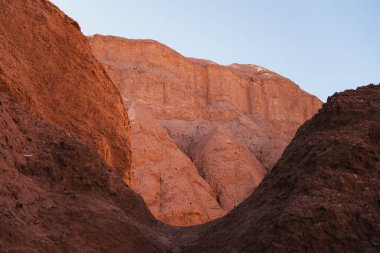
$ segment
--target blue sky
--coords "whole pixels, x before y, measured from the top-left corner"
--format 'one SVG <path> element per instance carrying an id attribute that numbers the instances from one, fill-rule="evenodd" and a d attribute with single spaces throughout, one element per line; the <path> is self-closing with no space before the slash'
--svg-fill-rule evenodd
<path id="1" fill-rule="evenodd" d="M 95 33 L 120 36 L 128 38 L 147 38 L 157 40 L 171 47 L 185 56 L 208 59 L 221 64 L 242 63 L 251 63 L 265 67 L 291 79 L 304 89 L 324 100 L 335 92 L 371 83 L 380 83 L 380 0 L 217 0 L 58 0 L 51 0 L 81 25 L 82 30 L 87 36 Z"/>

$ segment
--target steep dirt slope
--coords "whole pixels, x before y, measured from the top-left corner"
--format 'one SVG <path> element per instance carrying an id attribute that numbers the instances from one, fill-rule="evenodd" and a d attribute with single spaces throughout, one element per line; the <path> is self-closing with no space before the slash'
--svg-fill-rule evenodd
<path id="1" fill-rule="evenodd" d="M 252 195 L 225 217 L 200 227 L 193 228 L 190 233 L 183 236 L 184 243 L 183 252 L 380 252 L 380 191 L 378 187 L 380 180 L 380 85 L 373 85 L 337 94 L 330 98 L 319 113 L 301 127 L 279 161 Z"/>
<path id="2" fill-rule="evenodd" d="M 29 112 L 9 101 L 4 94 L 0 92 L 0 241 L 0 252 L 159 252 L 164 250 L 171 234 L 162 235 L 167 229 L 153 218 L 142 199 L 127 187 L 121 178 L 110 169 L 96 151 L 78 138 L 75 134 L 67 132 L 53 125 L 31 116 Z"/>
<path id="3" fill-rule="evenodd" d="M 142 107 L 135 104 L 128 105 L 128 113 L 130 117 L 131 127 L 132 170 L 130 186 L 143 197 L 153 214 L 162 221 L 174 225 L 190 225 L 204 223 L 219 217 L 225 214 L 217 202 L 215 194 L 206 181 L 198 174 L 197 169 L 188 157 L 179 150 L 176 145 L 159 122 L 155 120 L 151 113 Z"/>
<path id="4" fill-rule="evenodd" d="M 123 107 L 119 93 L 102 67 L 92 55 L 90 48 L 86 39 L 81 33 L 77 23 L 65 15 L 48 1 L 44 0 L 29 1 L 17 0 L 1 0 L 0 5 L 0 72 L 4 81 L 0 89 L 10 95 L 10 98 L 26 108 L 35 115 L 47 121 L 57 124 L 65 129 L 79 134 L 81 139 L 95 147 L 109 164 L 116 168 L 128 178 L 130 163 L 129 140 L 129 129 L 128 120 Z"/>

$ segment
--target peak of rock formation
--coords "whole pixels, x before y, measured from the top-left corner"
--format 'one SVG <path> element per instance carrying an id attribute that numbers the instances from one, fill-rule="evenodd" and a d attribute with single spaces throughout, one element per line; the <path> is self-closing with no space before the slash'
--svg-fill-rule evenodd
<path id="1" fill-rule="evenodd" d="M 234 141 L 233 145 L 227 146 L 216 140 L 207 146 L 211 149 L 227 148 L 225 153 L 202 149 L 195 164 L 198 170 L 192 170 L 192 178 L 198 178 L 200 173 L 211 187 L 217 199 L 225 210 L 229 210 L 249 195 L 262 179 L 264 172 L 270 170 L 279 157 L 299 126 L 317 112 L 321 105 L 319 100 L 303 91 L 291 81 L 259 66 L 235 64 L 228 66 L 222 66 L 210 61 L 184 57 L 168 47 L 152 40 L 132 40 L 109 36 L 94 35 L 88 38 L 94 54 L 103 65 L 118 88 L 126 105 L 137 103 L 150 111 L 155 120 L 165 128 L 170 137 L 176 144 L 179 150 L 177 154 L 183 153 L 192 158 L 192 148 L 198 143 L 204 143 L 204 139 L 213 134 L 214 129 L 225 129 Z M 154 187 L 147 189 L 145 180 L 134 180 L 132 188 L 141 193 L 156 217 L 162 217 L 148 195 L 157 195 L 159 192 L 150 192 Z M 171 154 L 160 159 L 160 166 L 174 172 L 180 167 L 189 167 L 189 160 L 176 159 Z M 173 194 L 164 193 L 160 200 L 161 205 L 165 206 L 183 202 L 183 194 L 178 192 Z M 179 223 L 176 217 L 185 215 L 183 205 L 172 206 L 172 219 L 165 218 L 164 221 L 176 225 L 189 225 L 189 223 Z M 152 153 L 164 153 L 173 151 L 164 151 L 165 145 L 153 145 L 149 148 Z M 136 159 L 146 156 L 142 148 L 132 151 Z M 151 178 L 156 178 L 162 169 L 150 167 Z M 198 194 L 196 188 L 187 190 L 188 199 Z M 177 187 L 175 180 L 163 183 L 172 189 Z M 211 175 L 217 171 L 216 166 L 224 173 L 217 178 Z M 132 168 L 132 172 L 146 170 L 135 164 Z M 207 211 L 210 207 L 203 202 L 202 208 Z M 141 137 L 134 136 L 132 128 L 132 140 L 137 137 L 136 144 Z M 203 168 L 200 161 L 208 162 Z M 145 129 L 151 129 L 148 124 Z M 205 212 L 204 217 L 209 217 Z"/>
<path id="2" fill-rule="evenodd" d="M 8 94 L 11 99 L 24 107 L 35 116 L 57 125 L 68 131 L 78 134 L 83 141 L 95 147 L 106 161 L 120 172 L 121 172 L 127 181 L 130 165 L 129 134 L 129 123 L 118 91 L 115 87 L 102 66 L 93 56 L 87 41 L 80 31 L 77 23 L 61 12 L 48 1 L 38 0 L 39 1 L 3 0 L 1 4 L 0 27 L 0 71 L 3 82 L 0 89 Z"/>

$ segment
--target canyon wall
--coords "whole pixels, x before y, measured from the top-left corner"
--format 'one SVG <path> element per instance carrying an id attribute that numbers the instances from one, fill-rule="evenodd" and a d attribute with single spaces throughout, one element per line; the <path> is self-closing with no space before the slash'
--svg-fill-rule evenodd
<path id="1" fill-rule="evenodd" d="M 151 108 L 155 117 L 161 121 L 178 145 L 187 154 L 190 145 L 198 140 L 204 133 L 196 129 L 203 124 L 214 122 L 227 128 L 261 160 L 267 169 L 271 168 L 278 159 L 284 147 L 292 137 L 298 127 L 321 107 L 321 100 L 305 92 L 288 79 L 258 66 L 233 64 L 229 66 L 222 66 L 212 62 L 184 57 L 173 50 L 157 42 L 150 40 L 130 40 L 116 37 L 95 35 L 89 38 L 93 53 L 104 66 L 119 90 L 124 100 L 138 101 Z M 268 143 L 277 144 L 280 151 L 273 152 L 272 147 Z M 183 124 L 187 125 L 189 129 L 183 129 Z"/>
<path id="2" fill-rule="evenodd" d="M 218 203 L 222 211 L 229 211 L 253 191 L 266 173 L 271 169 L 301 124 L 315 114 L 321 105 L 321 100 L 303 91 L 290 80 L 259 66 L 234 64 L 227 66 L 219 65 L 210 61 L 188 58 L 153 40 L 132 40 L 109 36 L 94 35 L 88 38 L 94 54 L 103 65 L 120 92 L 127 110 L 132 106 L 142 108 L 154 117 L 145 128 L 151 131 L 150 136 L 157 138 L 156 144 L 151 143 L 148 149 L 150 153 L 162 153 L 157 166 L 152 165 L 144 173 L 163 181 L 171 190 L 165 191 L 152 187 L 146 187 L 144 180 L 135 178 L 131 185 L 146 201 L 156 217 L 174 217 L 163 221 L 175 225 L 190 225 L 198 223 L 180 221 L 176 218 L 193 212 L 192 200 L 173 207 L 170 214 L 167 209 L 157 207 L 180 203 L 183 196 L 182 192 L 174 182 L 164 182 L 170 180 L 158 176 L 164 168 L 167 174 L 180 168 L 189 168 L 189 160 L 182 160 L 187 155 L 195 164 L 197 170 L 192 169 L 188 181 L 181 181 L 181 187 L 186 188 L 187 196 L 210 196 L 209 190 L 205 190 L 203 183 L 196 191 L 193 186 L 205 180 L 213 190 L 211 195 Z M 141 137 L 132 129 L 132 152 L 132 174 L 139 173 L 144 169 L 139 161 L 147 156 L 138 143 Z M 169 137 L 176 145 L 176 155 L 164 155 L 168 147 L 164 144 Z M 161 130 L 156 135 L 152 132 L 157 124 L 166 128 L 168 136 L 160 140 Z M 152 194 L 171 197 L 161 197 L 160 204 L 150 204 Z M 215 209 L 214 201 L 202 202 L 203 210 Z M 190 221 L 200 220 L 207 221 L 210 217 L 206 211 L 198 218 L 189 218 Z M 185 169 L 179 169 L 184 173 L 190 173 Z M 211 137 L 210 144 L 205 142 Z M 153 125 L 152 120 L 158 121 Z"/>

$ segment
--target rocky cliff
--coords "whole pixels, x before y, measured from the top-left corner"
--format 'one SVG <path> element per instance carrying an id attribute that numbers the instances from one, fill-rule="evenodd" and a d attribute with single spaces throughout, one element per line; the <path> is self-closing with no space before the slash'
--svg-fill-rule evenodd
<path id="1" fill-rule="evenodd" d="M 103 65 L 120 91 L 127 109 L 133 104 L 144 108 L 152 114 L 157 123 L 148 124 L 145 128 L 151 130 L 149 136 L 155 136 L 157 144 L 149 146 L 149 153 L 155 153 L 160 164 L 149 169 L 149 177 L 157 179 L 164 169 L 168 175 L 178 169 L 190 174 L 187 183 L 181 181 L 181 187 L 186 188 L 185 196 L 207 195 L 213 197 L 214 201 L 206 201 L 199 199 L 201 209 L 208 210 L 216 208 L 214 202 L 218 202 L 221 210 L 228 211 L 249 195 L 260 182 L 264 175 L 278 159 L 299 126 L 317 112 L 321 105 L 319 100 L 303 91 L 291 81 L 277 74 L 258 66 L 233 64 L 229 66 L 222 66 L 210 61 L 188 58 L 157 42 L 150 40 L 131 40 L 114 37 L 96 35 L 88 38 L 94 54 Z M 131 184 L 134 190 L 141 194 L 157 218 L 167 216 L 168 209 L 156 207 L 170 205 L 171 219 L 165 218 L 165 222 L 178 225 L 191 225 L 203 221 L 211 220 L 206 211 L 198 217 L 198 211 L 194 213 L 193 201 L 183 202 L 184 196 L 176 183 L 168 178 L 160 178 L 169 190 L 163 191 L 155 187 L 146 187 L 146 181 L 135 178 Z M 158 139 L 162 132 L 154 134 L 151 125 L 163 125 L 169 135 L 165 139 L 171 138 L 177 146 L 176 156 L 170 151 L 166 151 L 165 141 Z M 140 168 L 140 157 L 147 157 L 147 150 L 131 147 L 134 154 L 132 170 L 139 174 L 143 170 L 148 174 L 147 168 Z M 211 187 L 214 194 L 209 194 L 202 184 L 198 187 L 202 176 Z M 191 158 L 198 170 L 188 170 L 180 168 L 189 168 L 189 160 L 183 159 L 184 154 Z M 175 218 L 191 214 L 197 215 L 186 220 Z M 153 195 L 161 195 L 160 200 L 153 203 L 151 199 Z M 142 135 L 136 135 L 132 128 L 132 139 L 140 140 Z M 214 136 L 208 145 L 205 140 Z M 173 155 L 163 155 L 169 152 Z M 159 160 L 157 154 L 161 154 Z"/>
<path id="2" fill-rule="evenodd" d="M 180 148 L 187 154 L 191 144 L 197 141 L 205 134 L 199 129 L 202 124 L 209 124 L 224 125 L 260 159 L 266 168 L 270 169 L 277 160 L 299 126 L 313 115 L 321 106 L 320 100 L 304 92 L 295 84 L 288 79 L 258 66 L 233 64 L 229 66 L 222 66 L 212 62 L 184 57 L 173 50 L 157 42 L 150 40 L 130 40 L 116 37 L 95 35 L 89 38 L 93 53 L 104 66 L 121 93 L 124 100 L 138 101 L 151 108 L 155 116 L 167 129 Z M 275 153 L 272 149 L 274 144 L 279 144 Z M 183 130 L 183 124 L 188 126 Z M 206 128 L 203 132 L 210 132 Z"/>
<path id="3" fill-rule="evenodd" d="M 1 7 L 0 24 L 0 74 L 3 82 L 0 90 L 7 93 L 11 99 L 24 107 L 35 116 L 59 126 L 68 131 L 78 134 L 83 141 L 95 147 L 106 161 L 124 175 L 127 181 L 129 177 L 130 160 L 129 137 L 129 123 L 119 93 L 106 73 L 104 69 L 92 55 L 91 50 L 77 23 L 61 12 L 48 1 L 12 1 L 4 0 Z"/>

